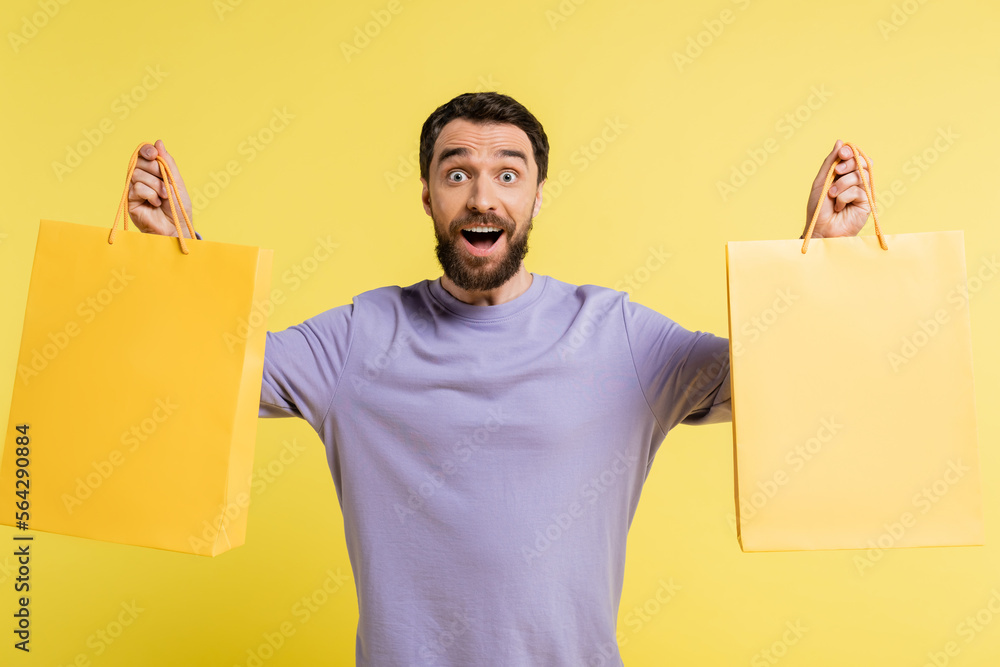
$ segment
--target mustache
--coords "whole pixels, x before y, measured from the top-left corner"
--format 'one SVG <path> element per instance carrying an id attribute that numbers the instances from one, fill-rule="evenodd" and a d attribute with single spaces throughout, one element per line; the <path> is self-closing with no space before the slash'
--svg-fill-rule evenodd
<path id="1" fill-rule="evenodd" d="M 488 212 L 484 213 L 475 212 L 471 212 L 463 216 L 452 221 L 450 225 L 450 231 L 453 236 L 459 234 L 462 228 L 470 224 L 478 224 L 496 227 L 501 229 L 508 233 L 508 237 L 512 237 L 515 229 L 515 226 L 513 222 L 496 214 Z"/>

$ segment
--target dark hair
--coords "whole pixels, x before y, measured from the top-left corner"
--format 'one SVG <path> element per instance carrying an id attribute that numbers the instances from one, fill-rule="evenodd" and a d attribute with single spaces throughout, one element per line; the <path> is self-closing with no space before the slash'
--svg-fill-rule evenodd
<path id="1" fill-rule="evenodd" d="M 533 148 L 534 158 L 538 168 L 538 184 L 547 177 L 547 171 L 549 144 L 541 123 L 522 105 L 511 97 L 495 92 L 464 93 L 437 108 L 427 119 L 423 125 L 420 138 L 419 160 L 421 177 L 427 180 L 435 143 L 443 127 L 453 120 L 460 118 L 481 124 L 511 124 L 523 130 L 531 142 Z"/>

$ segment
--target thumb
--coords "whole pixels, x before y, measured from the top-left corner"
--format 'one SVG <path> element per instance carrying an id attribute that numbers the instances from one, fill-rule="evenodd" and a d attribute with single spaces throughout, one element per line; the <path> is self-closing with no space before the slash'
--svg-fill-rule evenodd
<path id="1" fill-rule="evenodd" d="M 157 140 L 155 144 L 156 149 L 159 156 L 163 157 L 172 175 L 179 185 L 183 186 L 183 180 L 180 175 L 180 172 L 173 157 L 171 155 L 166 149 L 163 140 Z M 162 179 L 167 177 L 163 174 L 161 174 Z"/>
<path id="2" fill-rule="evenodd" d="M 835 143 L 834 147 L 831 152 L 827 155 L 821 166 L 816 178 L 814 181 L 814 187 L 821 187 L 825 181 L 828 172 L 831 167 L 838 158 L 839 149 L 844 145 L 842 141 L 838 139 Z"/>

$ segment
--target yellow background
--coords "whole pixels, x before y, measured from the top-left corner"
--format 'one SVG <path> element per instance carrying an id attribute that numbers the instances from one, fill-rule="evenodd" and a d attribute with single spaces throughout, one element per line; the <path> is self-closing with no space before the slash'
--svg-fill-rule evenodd
<path id="1" fill-rule="evenodd" d="M 514 96 L 541 118 L 551 142 L 550 185 L 564 172 L 563 189 L 546 188 L 548 200 L 536 221 L 527 268 L 571 282 L 613 286 L 630 276 L 633 297 L 692 329 L 727 332 L 724 242 L 797 237 L 803 229 L 806 194 L 817 169 L 837 138 L 853 140 L 874 158 L 876 189 L 897 185 L 898 195 L 882 209 L 888 233 L 964 229 L 969 273 L 991 261 L 1000 246 L 997 186 L 1000 5 L 983 2 L 728 0 L 701 2 L 512 1 L 492 4 L 399 0 L 392 15 L 388 2 L 286 3 L 246 0 L 158 3 L 9 0 L 1 11 L 0 274 L 5 315 L 0 323 L 0 403 L 8 406 L 39 218 L 110 226 L 128 158 L 138 141 L 162 138 L 177 159 L 189 189 L 205 196 L 194 223 L 210 239 L 275 248 L 274 283 L 288 298 L 272 316 L 271 329 L 285 328 L 375 286 L 412 283 L 438 274 L 430 222 L 420 206 L 415 153 L 421 123 L 434 108 L 462 91 L 496 89 Z M 618 630 L 625 665 L 923 665 L 937 652 L 938 664 L 994 665 L 1000 655 L 1000 619 L 986 606 L 1000 587 L 997 505 L 1000 477 L 996 331 L 1000 278 L 984 281 L 971 303 L 987 547 L 891 550 L 861 575 L 852 551 L 743 554 L 734 533 L 731 427 L 680 427 L 669 435 L 657 458 L 631 531 Z M 32 545 L 32 654 L 13 650 L 13 530 L 0 527 L 0 663 L 7 665 L 247 665 L 271 632 L 295 630 L 262 665 L 353 665 L 357 608 L 335 492 L 320 441 L 303 421 L 261 421 L 254 468 L 281 471 L 253 495 L 246 545 L 214 559 L 42 534 Z M 291 278 L 327 235 L 340 247 L 304 281 Z M 143 610 L 110 644 L 98 639 L 132 601 Z M 91 151 L 68 174 L 56 167 L 79 144 Z M 718 187 L 741 169 L 752 174 L 724 198 Z M 652 248 L 672 255 L 660 270 L 644 272 Z M 320 595 L 329 571 L 348 576 L 330 596 Z M 324 600 L 306 620 L 295 605 L 308 596 Z M 665 604 L 655 597 L 670 580 L 681 589 Z M 958 625 L 979 612 L 981 625 L 971 636 Z M 246 143 L 250 135 L 271 139 L 259 152 Z M 286 440 L 306 449 L 279 459 Z M 346 56 L 341 44 L 356 40 L 364 47 Z M 219 175 L 233 161 L 239 171 L 227 180 Z M 806 629 L 800 638 L 784 633 L 795 623 Z M 806 357 L 831 351 L 809 346 Z"/>

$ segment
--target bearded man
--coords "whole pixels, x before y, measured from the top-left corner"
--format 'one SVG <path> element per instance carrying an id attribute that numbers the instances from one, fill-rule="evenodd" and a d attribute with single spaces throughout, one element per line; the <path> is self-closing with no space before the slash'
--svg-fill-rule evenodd
<path id="1" fill-rule="evenodd" d="M 542 125 L 523 105 L 501 93 L 462 94 L 436 109 L 423 125 L 420 143 L 421 203 L 433 222 L 442 274 L 439 279 L 375 289 L 280 332 L 268 332 L 259 413 L 263 417 L 299 417 L 308 421 L 323 441 L 342 512 L 359 605 L 357 665 L 548 666 L 621 665 L 615 628 L 624 572 L 627 533 L 654 456 L 667 433 L 678 424 L 703 424 L 731 420 L 728 340 L 684 329 L 666 316 L 631 301 L 626 293 L 592 285 L 577 286 L 527 271 L 524 262 L 532 220 L 540 209 L 550 150 Z M 806 213 L 821 205 L 813 237 L 856 235 L 869 214 L 858 165 L 838 141 L 817 174 Z M 129 195 L 130 214 L 142 231 L 175 235 L 156 155 L 161 154 L 177 176 L 176 165 L 160 141 L 142 148 Z M 838 154 L 843 158 L 828 199 L 819 202 L 822 180 Z"/>

